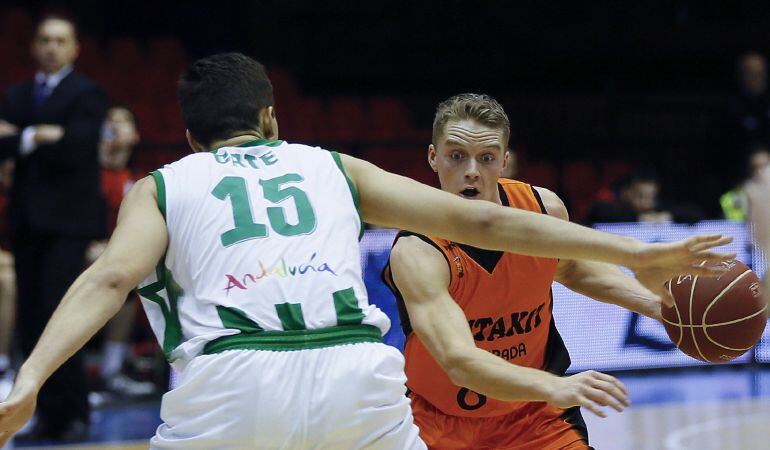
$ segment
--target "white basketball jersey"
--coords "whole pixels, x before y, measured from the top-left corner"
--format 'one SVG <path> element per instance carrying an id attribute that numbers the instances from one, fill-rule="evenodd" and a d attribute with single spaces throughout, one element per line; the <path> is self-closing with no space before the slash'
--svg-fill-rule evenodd
<path id="1" fill-rule="evenodd" d="M 157 185 L 159 207 L 165 218 L 169 237 L 167 253 L 155 272 L 137 289 L 152 327 L 169 360 L 180 370 L 194 356 L 236 348 L 291 350 L 366 341 L 375 333 L 378 340 L 390 328 L 390 321 L 382 311 L 369 304 L 361 273 L 359 243 L 362 227 L 355 187 L 346 176 L 338 155 L 321 149 L 278 141 L 259 140 L 236 147 L 221 148 L 213 152 L 193 154 L 151 173 Z"/>

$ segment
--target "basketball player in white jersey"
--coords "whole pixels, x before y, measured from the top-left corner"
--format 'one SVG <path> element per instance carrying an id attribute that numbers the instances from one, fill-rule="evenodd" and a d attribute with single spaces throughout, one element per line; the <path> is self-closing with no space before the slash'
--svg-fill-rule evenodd
<path id="1" fill-rule="evenodd" d="M 163 396 L 160 425 L 150 447 L 167 449 L 328 448 L 425 449 L 413 421 L 404 385 L 403 357 L 380 340 L 391 324 L 386 316 L 368 301 L 361 275 L 358 240 L 363 220 L 382 226 L 403 228 L 477 246 L 538 256 L 604 260 L 631 268 L 643 282 L 660 292 L 663 280 L 681 273 L 710 274 L 696 263 L 729 258 L 710 249 L 729 241 L 718 236 L 703 236 L 672 244 L 648 244 L 603 233 L 537 214 L 464 199 L 386 172 L 364 161 L 316 148 L 279 141 L 271 85 L 259 62 L 239 54 L 220 54 L 192 63 L 180 82 L 179 94 L 189 144 L 196 153 L 162 168 L 137 183 L 123 202 L 117 227 L 103 255 L 71 286 L 28 360 L 23 364 L 9 399 L 0 405 L 0 445 L 22 426 L 34 412 L 37 393 L 47 378 L 119 310 L 128 292 L 136 286 L 161 347 L 181 376 L 179 387 Z"/>

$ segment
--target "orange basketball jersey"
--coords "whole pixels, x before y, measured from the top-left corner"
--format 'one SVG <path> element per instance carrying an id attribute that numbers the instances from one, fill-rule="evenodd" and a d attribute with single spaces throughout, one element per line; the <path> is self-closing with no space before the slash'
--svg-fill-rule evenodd
<path id="1" fill-rule="evenodd" d="M 569 365 L 569 357 L 553 323 L 551 287 L 558 260 L 484 250 L 440 239 L 411 234 L 419 237 L 434 246 L 445 256 L 451 275 L 449 293 L 463 310 L 477 346 L 486 350 L 514 364 L 545 370 L 562 375 Z M 407 385 L 410 390 L 426 400 L 445 414 L 468 417 L 490 417 L 513 413 L 526 404 L 519 402 L 500 402 L 453 384 L 417 336 L 411 330 L 403 301 L 390 275 L 390 268 L 386 265 L 384 278 L 396 295 L 407 341 L 405 347 Z M 536 191 L 528 184 L 514 180 L 500 179 L 498 185 L 503 205 L 545 214 L 545 209 Z M 396 239 L 411 233 L 402 232 Z"/>

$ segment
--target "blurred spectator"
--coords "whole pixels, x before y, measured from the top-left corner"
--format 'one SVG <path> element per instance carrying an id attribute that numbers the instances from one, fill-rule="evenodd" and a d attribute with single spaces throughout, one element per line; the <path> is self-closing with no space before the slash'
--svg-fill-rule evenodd
<path id="1" fill-rule="evenodd" d="M 729 131 L 726 143 L 730 158 L 724 158 L 724 153 L 721 154 L 722 168 L 728 172 L 723 174 L 732 185 L 745 177 L 743 172 L 750 145 L 757 143 L 766 146 L 770 146 L 770 95 L 767 89 L 767 61 L 764 56 L 756 52 L 750 52 L 743 55 L 738 59 L 736 69 L 739 88 L 730 105 Z"/>
<path id="2" fill-rule="evenodd" d="M 135 146 L 140 142 L 134 113 L 126 106 L 114 106 L 108 110 L 99 147 L 99 159 L 101 167 L 101 179 L 102 193 L 106 202 L 108 233 L 114 231 L 121 202 L 135 182 L 135 177 L 128 165 Z M 105 332 L 100 373 L 104 387 L 110 393 L 122 397 L 132 397 L 148 395 L 155 392 L 155 385 L 150 382 L 137 382 L 121 372 L 129 351 L 129 342 L 135 323 L 137 303 L 132 300 L 136 294 L 132 293 L 116 316 L 108 322 Z M 106 248 L 106 240 L 91 242 L 87 254 L 87 264 L 93 263 Z M 93 403 L 98 404 L 105 400 L 104 395 L 89 396 Z"/>
<path id="3" fill-rule="evenodd" d="M 630 222 L 664 222 L 674 220 L 671 212 L 659 208 L 658 195 L 660 190 L 659 181 L 653 172 L 645 170 L 638 170 L 620 181 L 614 197 L 596 203 L 590 212 L 589 219 L 591 223 Z"/>
<path id="4" fill-rule="evenodd" d="M 745 181 L 741 182 L 733 189 L 720 197 L 720 204 L 725 218 L 734 221 L 745 221 L 748 213 L 748 202 L 745 190 L 746 185 L 757 180 L 758 176 L 764 168 L 770 167 L 770 149 L 763 145 L 754 146 L 749 155 Z"/>
<path id="5" fill-rule="evenodd" d="M 0 108 L 0 158 L 15 158 L 16 166 L 10 198 L 9 224 L 15 261 L 18 294 L 17 315 L 20 346 L 25 356 L 30 354 L 49 318 L 67 289 L 82 269 L 87 246 L 91 240 L 103 234 L 104 216 L 99 190 L 98 142 L 106 107 L 104 91 L 95 83 L 72 70 L 79 51 L 76 28 L 72 20 L 48 15 L 37 26 L 31 48 L 38 70 L 33 80 L 9 87 Z M 82 358 L 78 353 L 61 367 L 41 390 L 37 409 L 37 423 L 30 437 L 34 439 L 77 440 L 87 437 L 89 425 L 89 409 Z"/>

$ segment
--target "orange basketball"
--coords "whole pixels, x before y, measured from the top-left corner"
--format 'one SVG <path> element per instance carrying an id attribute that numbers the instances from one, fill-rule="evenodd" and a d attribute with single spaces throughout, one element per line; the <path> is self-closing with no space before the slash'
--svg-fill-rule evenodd
<path id="1" fill-rule="evenodd" d="M 662 312 L 665 328 L 670 338 L 681 351 L 694 358 L 708 362 L 723 362 L 732 360 L 754 347 L 762 335 L 768 318 L 767 305 L 763 299 L 760 281 L 755 273 L 740 261 L 730 261 L 721 264 L 727 268 L 727 272 L 717 277 L 681 276 L 668 281 L 667 286 L 676 301 L 674 307 L 664 307 Z"/>

